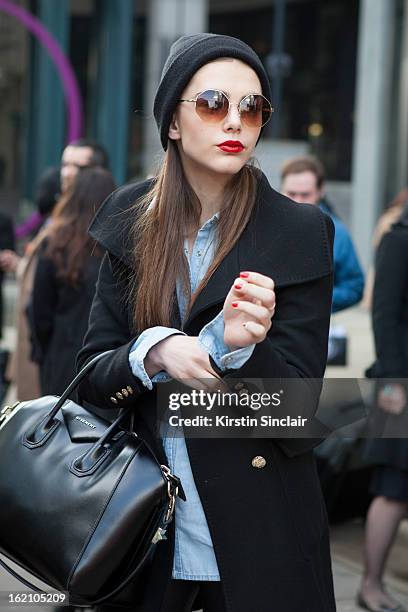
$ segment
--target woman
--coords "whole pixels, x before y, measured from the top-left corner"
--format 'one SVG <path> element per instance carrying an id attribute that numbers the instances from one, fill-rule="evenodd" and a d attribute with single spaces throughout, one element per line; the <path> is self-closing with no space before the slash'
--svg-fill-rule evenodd
<path id="1" fill-rule="evenodd" d="M 365 564 L 361 587 L 357 600 L 361 608 L 381 612 L 403 612 L 403 609 L 387 591 L 382 581 L 388 556 L 400 522 L 408 513 L 408 439 L 401 437 L 401 432 L 407 431 L 408 417 L 406 380 L 408 376 L 408 206 L 399 220 L 384 236 L 378 248 L 376 261 L 372 316 L 377 361 L 371 369 L 377 378 L 377 413 L 373 422 L 379 435 L 382 431 L 384 437 L 370 440 L 365 451 L 368 461 L 378 464 L 374 471 L 370 491 L 374 497 L 368 510 L 365 541 Z"/>
<path id="2" fill-rule="evenodd" d="M 221 378 L 242 394 L 246 392 L 245 378 L 321 378 L 325 368 L 332 289 L 332 222 L 314 206 L 297 205 L 273 190 L 263 175 L 247 164 L 271 111 L 268 78 L 256 53 L 240 40 L 227 36 L 200 34 L 180 38 L 172 45 L 155 98 L 154 112 L 165 154 L 163 165 L 154 180 L 120 189 L 105 203 L 91 226 L 91 234 L 106 249 L 84 346 L 78 357 L 78 368 L 100 351 L 115 348 L 116 352 L 99 361 L 79 390 L 83 399 L 100 408 L 135 406 L 136 431 L 151 444 L 161 462 L 168 463 L 180 478 L 188 501 L 178 500 L 175 521 L 166 540 L 158 546 L 151 569 L 115 602 L 142 612 L 185 612 L 201 606 L 208 612 L 264 612 L 272 610 L 326 612 L 335 610 L 328 539 L 327 518 L 316 472 L 311 439 L 212 439 L 183 438 L 171 432 L 161 440 L 155 437 L 155 410 L 158 382 L 171 378 L 196 388 L 217 386 Z M 114 601 L 100 610 L 115 610 Z"/>
<path id="3" fill-rule="evenodd" d="M 82 344 L 87 327 L 89 314 L 101 259 L 101 249 L 95 250 L 94 243 L 87 233 L 90 221 L 101 204 L 115 188 L 114 179 L 109 171 L 99 168 L 86 168 L 79 173 L 72 188 L 60 200 L 53 211 L 50 224 L 47 226 L 46 235 L 41 244 L 34 278 L 31 302 L 28 307 L 28 317 L 31 330 L 32 350 L 32 358 L 40 367 L 40 381 L 42 394 L 50 394 L 61 395 L 75 374 L 75 358 Z"/>

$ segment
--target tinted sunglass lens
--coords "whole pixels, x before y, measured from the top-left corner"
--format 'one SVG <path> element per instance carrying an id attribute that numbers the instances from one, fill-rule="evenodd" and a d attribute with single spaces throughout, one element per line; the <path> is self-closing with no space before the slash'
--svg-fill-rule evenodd
<path id="1" fill-rule="evenodd" d="M 270 119 L 272 115 L 273 111 L 273 109 L 270 103 L 267 99 L 263 98 L 262 113 L 262 126 L 264 126 Z"/>
<path id="2" fill-rule="evenodd" d="M 243 122 L 250 127 L 261 127 L 267 123 L 270 118 L 272 111 L 271 105 L 267 99 L 260 95 L 254 95 L 250 94 L 241 101 L 240 106 L 241 117 Z"/>
<path id="3" fill-rule="evenodd" d="M 228 112 L 229 104 L 228 100 L 223 92 L 216 90 L 206 90 L 197 97 L 196 104 L 196 110 L 199 116 L 204 120 L 208 122 L 218 122 L 226 116 Z"/>

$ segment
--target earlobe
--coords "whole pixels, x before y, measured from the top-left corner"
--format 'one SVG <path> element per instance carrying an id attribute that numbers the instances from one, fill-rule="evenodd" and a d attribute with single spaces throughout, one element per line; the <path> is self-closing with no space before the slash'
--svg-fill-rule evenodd
<path id="1" fill-rule="evenodd" d="M 179 129 L 177 119 L 175 114 L 174 113 L 169 127 L 168 137 L 173 140 L 178 140 L 181 138 Z"/>

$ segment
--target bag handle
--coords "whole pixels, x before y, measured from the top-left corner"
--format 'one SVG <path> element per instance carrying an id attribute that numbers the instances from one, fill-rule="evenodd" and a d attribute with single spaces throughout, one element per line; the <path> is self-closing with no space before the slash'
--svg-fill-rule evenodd
<path id="1" fill-rule="evenodd" d="M 94 366 L 104 357 L 114 352 L 114 348 L 99 354 L 92 358 L 80 371 L 71 382 L 57 401 L 55 405 L 47 415 L 28 433 L 24 437 L 23 444 L 29 448 L 36 448 L 45 443 L 55 430 L 56 430 L 60 423 L 55 417 L 58 412 L 71 394 Z M 129 431 L 133 431 L 133 410 L 131 406 L 122 411 L 101 436 L 84 455 L 76 459 L 70 469 L 77 474 L 91 473 L 95 468 L 109 452 L 104 445 L 111 440 L 118 427 L 127 416 L 130 416 L 130 427 Z"/>
<path id="2" fill-rule="evenodd" d="M 94 366 L 104 357 L 114 352 L 114 348 L 98 354 L 89 361 L 80 371 L 71 382 L 57 401 L 55 405 L 51 410 L 25 439 L 25 443 L 29 446 L 36 446 L 46 440 L 52 433 L 59 423 L 53 419 L 71 394 Z M 111 434 L 112 432 L 123 419 L 124 416 L 131 413 L 130 407 L 116 419 L 99 441 L 104 442 Z"/>
<path id="3" fill-rule="evenodd" d="M 86 376 L 93 367 L 104 357 L 116 351 L 115 349 L 111 349 L 98 354 L 92 358 L 80 371 L 71 382 L 60 397 L 58 401 L 52 410 L 49 415 L 51 421 L 72 393 Z"/>

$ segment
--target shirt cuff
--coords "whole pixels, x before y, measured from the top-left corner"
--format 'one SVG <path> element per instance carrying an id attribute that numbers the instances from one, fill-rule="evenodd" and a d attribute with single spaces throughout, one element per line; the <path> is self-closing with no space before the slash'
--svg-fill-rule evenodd
<path id="1" fill-rule="evenodd" d="M 158 343 L 170 336 L 176 334 L 187 335 L 178 329 L 162 326 L 157 326 L 147 329 L 142 332 L 134 342 L 129 353 L 129 361 L 133 374 L 151 391 L 154 382 L 162 382 L 170 380 L 171 377 L 163 370 L 157 373 L 150 379 L 146 371 L 144 364 L 144 360 L 149 350 Z"/>
<path id="2" fill-rule="evenodd" d="M 238 369 L 244 365 L 251 356 L 255 347 L 255 343 L 251 345 L 231 351 L 224 341 L 224 330 L 225 328 L 222 310 L 215 318 L 203 327 L 198 337 L 199 343 L 213 359 L 219 368 L 223 371 L 230 369 Z"/>

